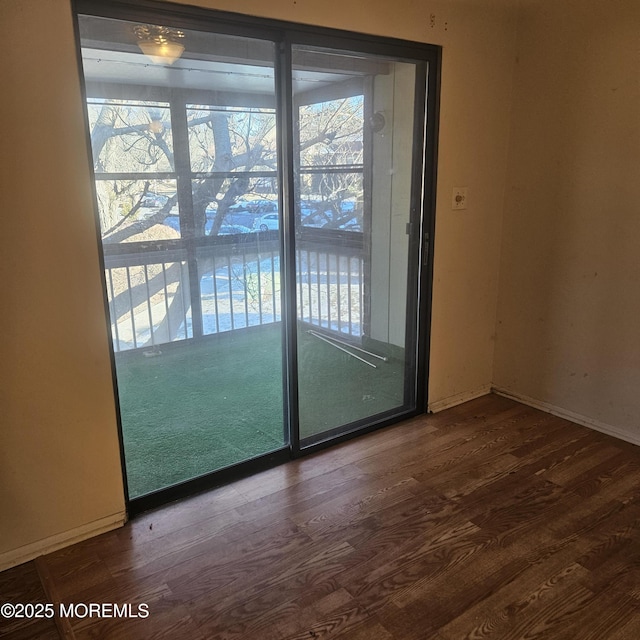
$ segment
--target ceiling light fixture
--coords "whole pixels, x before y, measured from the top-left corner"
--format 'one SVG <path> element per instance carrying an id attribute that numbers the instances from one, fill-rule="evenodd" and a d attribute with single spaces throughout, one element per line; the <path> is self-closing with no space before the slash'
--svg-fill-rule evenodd
<path id="1" fill-rule="evenodd" d="M 164 64 L 171 65 L 181 56 L 185 48 L 178 40 L 184 38 L 184 32 L 179 30 L 157 25 L 136 25 L 133 30 L 138 40 L 137 44 L 144 54 L 157 64 Z"/>

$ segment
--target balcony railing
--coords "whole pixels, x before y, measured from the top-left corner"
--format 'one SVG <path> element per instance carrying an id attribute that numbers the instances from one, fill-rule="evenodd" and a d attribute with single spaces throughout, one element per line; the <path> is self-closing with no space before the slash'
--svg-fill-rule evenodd
<path id="1" fill-rule="evenodd" d="M 276 242 L 260 242 L 252 235 L 237 242 L 210 243 L 197 249 L 196 256 L 199 274 L 199 305 L 192 305 L 187 256 L 184 249 L 165 251 L 144 251 L 105 256 L 106 281 L 114 348 L 116 352 L 153 347 L 194 337 L 193 308 L 197 306 L 202 319 L 202 335 L 208 335 L 279 322 L 282 314 L 281 299 L 280 257 Z M 364 256 L 361 246 L 330 246 L 337 243 L 301 241 L 296 246 L 297 316 L 303 322 L 353 337 L 362 336 L 363 308 Z"/>

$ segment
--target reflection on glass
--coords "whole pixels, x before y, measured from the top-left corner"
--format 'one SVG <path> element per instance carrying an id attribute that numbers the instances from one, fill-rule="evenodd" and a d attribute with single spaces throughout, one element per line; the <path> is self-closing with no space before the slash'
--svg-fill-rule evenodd
<path id="1" fill-rule="evenodd" d="M 187 111 L 191 160 L 191 169 L 195 172 L 276 170 L 276 123 L 275 110 L 267 108 L 241 109 L 237 107 L 226 107 L 203 105 L 190 105 Z"/>
<path id="2" fill-rule="evenodd" d="M 300 198 L 298 202 L 300 221 L 303 226 L 309 228 L 318 228 L 357 232 L 363 231 L 363 179 L 362 172 L 354 173 L 342 172 L 338 173 L 326 172 L 316 172 L 305 175 L 301 169 L 300 188 Z"/>
<path id="3" fill-rule="evenodd" d="M 192 194 L 197 236 L 218 236 L 278 230 L 280 218 L 277 191 L 277 178 L 275 174 L 273 176 L 260 178 L 227 176 L 223 178 L 198 178 L 192 181 Z"/>
<path id="4" fill-rule="evenodd" d="M 105 244 L 113 244 L 154 240 L 172 240 L 180 237 L 179 203 L 177 197 L 175 180 L 132 180 L 116 179 L 108 180 L 96 176 L 96 192 L 102 237 Z"/>
<path id="5" fill-rule="evenodd" d="M 205 176 L 193 180 L 192 189 L 196 236 L 216 236 L 249 233 L 255 230 L 278 229 L 277 152 L 275 109 L 266 107 L 247 109 L 206 105 L 189 105 L 187 112 L 191 166 L 192 171 Z M 272 224 L 257 219 L 261 214 L 274 214 Z"/>
<path id="6" fill-rule="evenodd" d="M 411 221 L 413 106 L 416 72 L 413 64 L 298 45 L 293 50 L 294 76 L 293 112 L 297 114 L 296 184 L 297 216 L 297 329 L 300 433 L 303 446 L 343 433 L 381 417 L 393 416 L 414 406 L 414 364 L 406 358 L 406 345 L 415 341 L 415 322 L 407 334 L 409 272 L 407 223 Z"/>
<path id="7" fill-rule="evenodd" d="M 363 165 L 363 110 L 364 100 L 362 94 L 340 99 L 300 105 L 298 110 L 300 139 L 300 162 L 302 167 L 332 166 Z"/>
<path id="8" fill-rule="evenodd" d="M 354 95 L 338 99 L 302 104 L 298 108 L 299 160 L 299 219 L 302 226 L 350 231 L 363 231 L 363 169 L 364 95 Z"/>
<path id="9" fill-rule="evenodd" d="M 174 167 L 171 126 L 168 104 L 162 103 L 129 100 L 99 99 L 88 100 L 88 110 L 92 149 L 96 173 L 111 172 L 166 172 L 173 171 Z"/>

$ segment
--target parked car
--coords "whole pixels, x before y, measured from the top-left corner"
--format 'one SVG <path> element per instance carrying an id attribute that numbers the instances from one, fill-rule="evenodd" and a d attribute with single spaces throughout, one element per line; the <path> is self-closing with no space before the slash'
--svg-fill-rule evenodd
<path id="1" fill-rule="evenodd" d="M 276 211 L 276 213 L 268 213 L 261 216 L 257 218 L 254 222 L 254 229 L 264 232 L 270 230 L 277 230 L 279 227 L 279 215 Z"/>
<path id="2" fill-rule="evenodd" d="M 243 200 L 241 199 L 232 204 L 228 208 L 229 213 L 238 213 L 249 212 L 251 204 L 249 201 Z"/>
<path id="3" fill-rule="evenodd" d="M 269 213 L 278 213 L 278 203 L 276 200 L 262 199 L 257 200 L 253 200 L 248 203 L 248 210 L 252 213 L 266 214 Z"/>
<path id="4" fill-rule="evenodd" d="M 255 198 L 248 197 L 239 199 L 227 208 L 230 213 L 237 213 L 248 212 L 254 214 L 261 214 L 277 212 L 278 210 L 278 201 L 274 198 Z"/>
<path id="5" fill-rule="evenodd" d="M 301 200 L 300 207 L 301 224 L 305 227 L 334 229 L 358 232 L 362 232 L 362 227 L 360 222 L 356 203 L 354 199 L 347 199 L 339 203 L 340 214 L 337 214 L 333 206 L 326 201 L 314 200 Z M 340 220 L 342 220 L 341 224 L 336 225 Z M 345 214 L 353 217 L 347 218 Z"/>

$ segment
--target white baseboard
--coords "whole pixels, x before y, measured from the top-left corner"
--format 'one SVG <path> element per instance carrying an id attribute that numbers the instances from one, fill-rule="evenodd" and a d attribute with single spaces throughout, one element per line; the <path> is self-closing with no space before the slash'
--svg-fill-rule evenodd
<path id="1" fill-rule="evenodd" d="M 521 403 L 589 428 L 636 445 L 640 445 L 640 435 L 593 419 L 545 402 L 498 387 L 492 387 L 491 391 L 497 394 L 517 401 Z"/>
<path id="2" fill-rule="evenodd" d="M 488 384 L 471 391 L 467 391 L 433 402 L 428 402 L 428 411 L 431 413 L 435 413 L 458 405 L 471 400 L 481 397 L 490 393 L 491 391 L 491 385 Z"/>
<path id="3" fill-rule="evenodd" d="M 4 553 L 0 553 L 0 571 L 16 566 L 34 559 L 39 556 L 58 550 L 89 538 L 122 527 L 126 521 L 126 513 L 123 511 L 76 528 L 35 542 Z"/>

